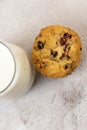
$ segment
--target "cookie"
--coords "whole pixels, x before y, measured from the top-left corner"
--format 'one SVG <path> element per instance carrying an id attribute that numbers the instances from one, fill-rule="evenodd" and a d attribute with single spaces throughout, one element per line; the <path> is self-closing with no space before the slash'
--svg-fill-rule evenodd
<path id="1" fill-rule="evenodd" d="M 34 46 L 32 52 L 32 60 L 36 68 L 39 72 L 45 76 L 52 78 L 64 77 L 65 76 L 71 73 L 78 65 L 80 61 L 81 57 L 82 50 L 81 41 L 77 33 L 76 33 L 72 30 L 66 27 L 59 26 L 53 25 L 54 26 L 49 26 L 45 28 L 42 29 L 39 34 L 36 38 L 34 42 Z"/>

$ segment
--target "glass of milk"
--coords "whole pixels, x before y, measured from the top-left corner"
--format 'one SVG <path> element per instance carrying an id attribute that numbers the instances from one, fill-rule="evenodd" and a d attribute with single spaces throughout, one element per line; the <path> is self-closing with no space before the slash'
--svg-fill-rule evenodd
<path id="1" fill-rule="evenodd" d="M 10 43 L 0 42 L 0 96 L 6 95 L 9 96 L 19 96 L 27 92 L 31 87 L 33 83 L 35 75 L 35 70 L 30 60 L 28 53 L 23 49 L 16 45 Z"/>

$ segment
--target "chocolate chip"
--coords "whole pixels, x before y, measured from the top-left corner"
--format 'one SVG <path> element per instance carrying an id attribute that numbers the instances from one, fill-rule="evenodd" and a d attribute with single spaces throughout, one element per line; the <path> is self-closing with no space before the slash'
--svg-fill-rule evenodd
<path id="1" fill-rule="evenodd" d="M 64 68 L 67 69 L 74 67 L 72 65 L 72 63 L 68 63 L 66 64 L 65 64 Z"/>
<path id="2" fill-rule="evenodd" d="M 69 60 L 71 58 L 68 54 L 67 57 Z"/>
<path id="3" fill-rule="evenodd" d="M 64 50 L 65 52 L 68 46 L 68 44 L 66 44 Z"/>
<path id="4" fill-rule="evenodd" d="M 65 64 L 64 68 L 67 69 L 68 69 L 68 64 Z"/>
<path id="5" fill-rule="evenodd" d="M 40 49 L 43 49 L 44 47 L 44 43 L 40 41 L 36 44 L 38 44 L 38 48 Z"/>
<path id="6" fill-rule="evenodd" d="M 67 33 L 64 33 L 63 38 L 67 39 L 67 38 L 71 39 L 72 35 Z"/>
<path id="7" fill-rule="evenodd" d="M 57 53 L 59 52 L 51 50 L 51 56 L 52 54 L 54 58 L 55 57 L 59 54 Z"/>
<path id="8" fill-rule="evenodd" d="M 60 60 L 64 58 L 65 57 L 65 53 L 62 53 L 62 57 L 61 55 Z"/>
<path id="9" fill-rule="evenodd" d="M 59 41 L 57 39 L 56 44 L 57 46 L 59 42 Z"/>
<path id="10" fill-rule="evenodd" d="M 69 51 L 71 48 L 71 46 L 69 46 L 68 49 Z"/>
<path id="11" fill-rule="evenodd" d="M 66 44 L 66 39 L 60 38 L 60 43 L 62 46 Z"/>
<path id="12" fill-rule="evenodd" d="M 80 48 L 80 51 L 82 51 L 82 48 Z"/>

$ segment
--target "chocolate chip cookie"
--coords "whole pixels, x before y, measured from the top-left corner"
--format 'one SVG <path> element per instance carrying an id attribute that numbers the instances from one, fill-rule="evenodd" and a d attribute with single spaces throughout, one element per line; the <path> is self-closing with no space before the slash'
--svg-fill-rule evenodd
<path id="1" fill-rule="evenodd" d="M 81 57 L 82 50 L 81 41 L 77 33 L 70 29 L 66 27 L 59 26 L 53 25 L 54 26 L 49 26 L 45 28 L 41 29 L 40 33 L 39 34 L 36 38 L 34 42 L 34 45 L 32 53 L 32 59 L 35 66 L 39 72 L 45 76 L 52 78 L 64 77 L 65 76 L 71 73 L 78 65 L 80 61 Z"/>

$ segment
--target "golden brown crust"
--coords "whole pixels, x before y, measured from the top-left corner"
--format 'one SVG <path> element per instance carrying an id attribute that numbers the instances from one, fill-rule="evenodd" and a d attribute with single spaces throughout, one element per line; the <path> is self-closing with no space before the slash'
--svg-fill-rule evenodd
<path id="1" fill-rule="evenodd" d="M 42 29 L 40 33 L 36 38 L 34 42 L 34 47 L 32 53 L 32 59 L 35 66 L 38 70 L 39 71 L 44 75 L 51 78 L 63 77 L 71 73 L 78 65 L 80 61 L 81 57 L 81 53 L 82 49 L 81 42 L 79 36 L 75 32 L 68 28 L 60 26 L 49 26 L 47 27 Z"/>

